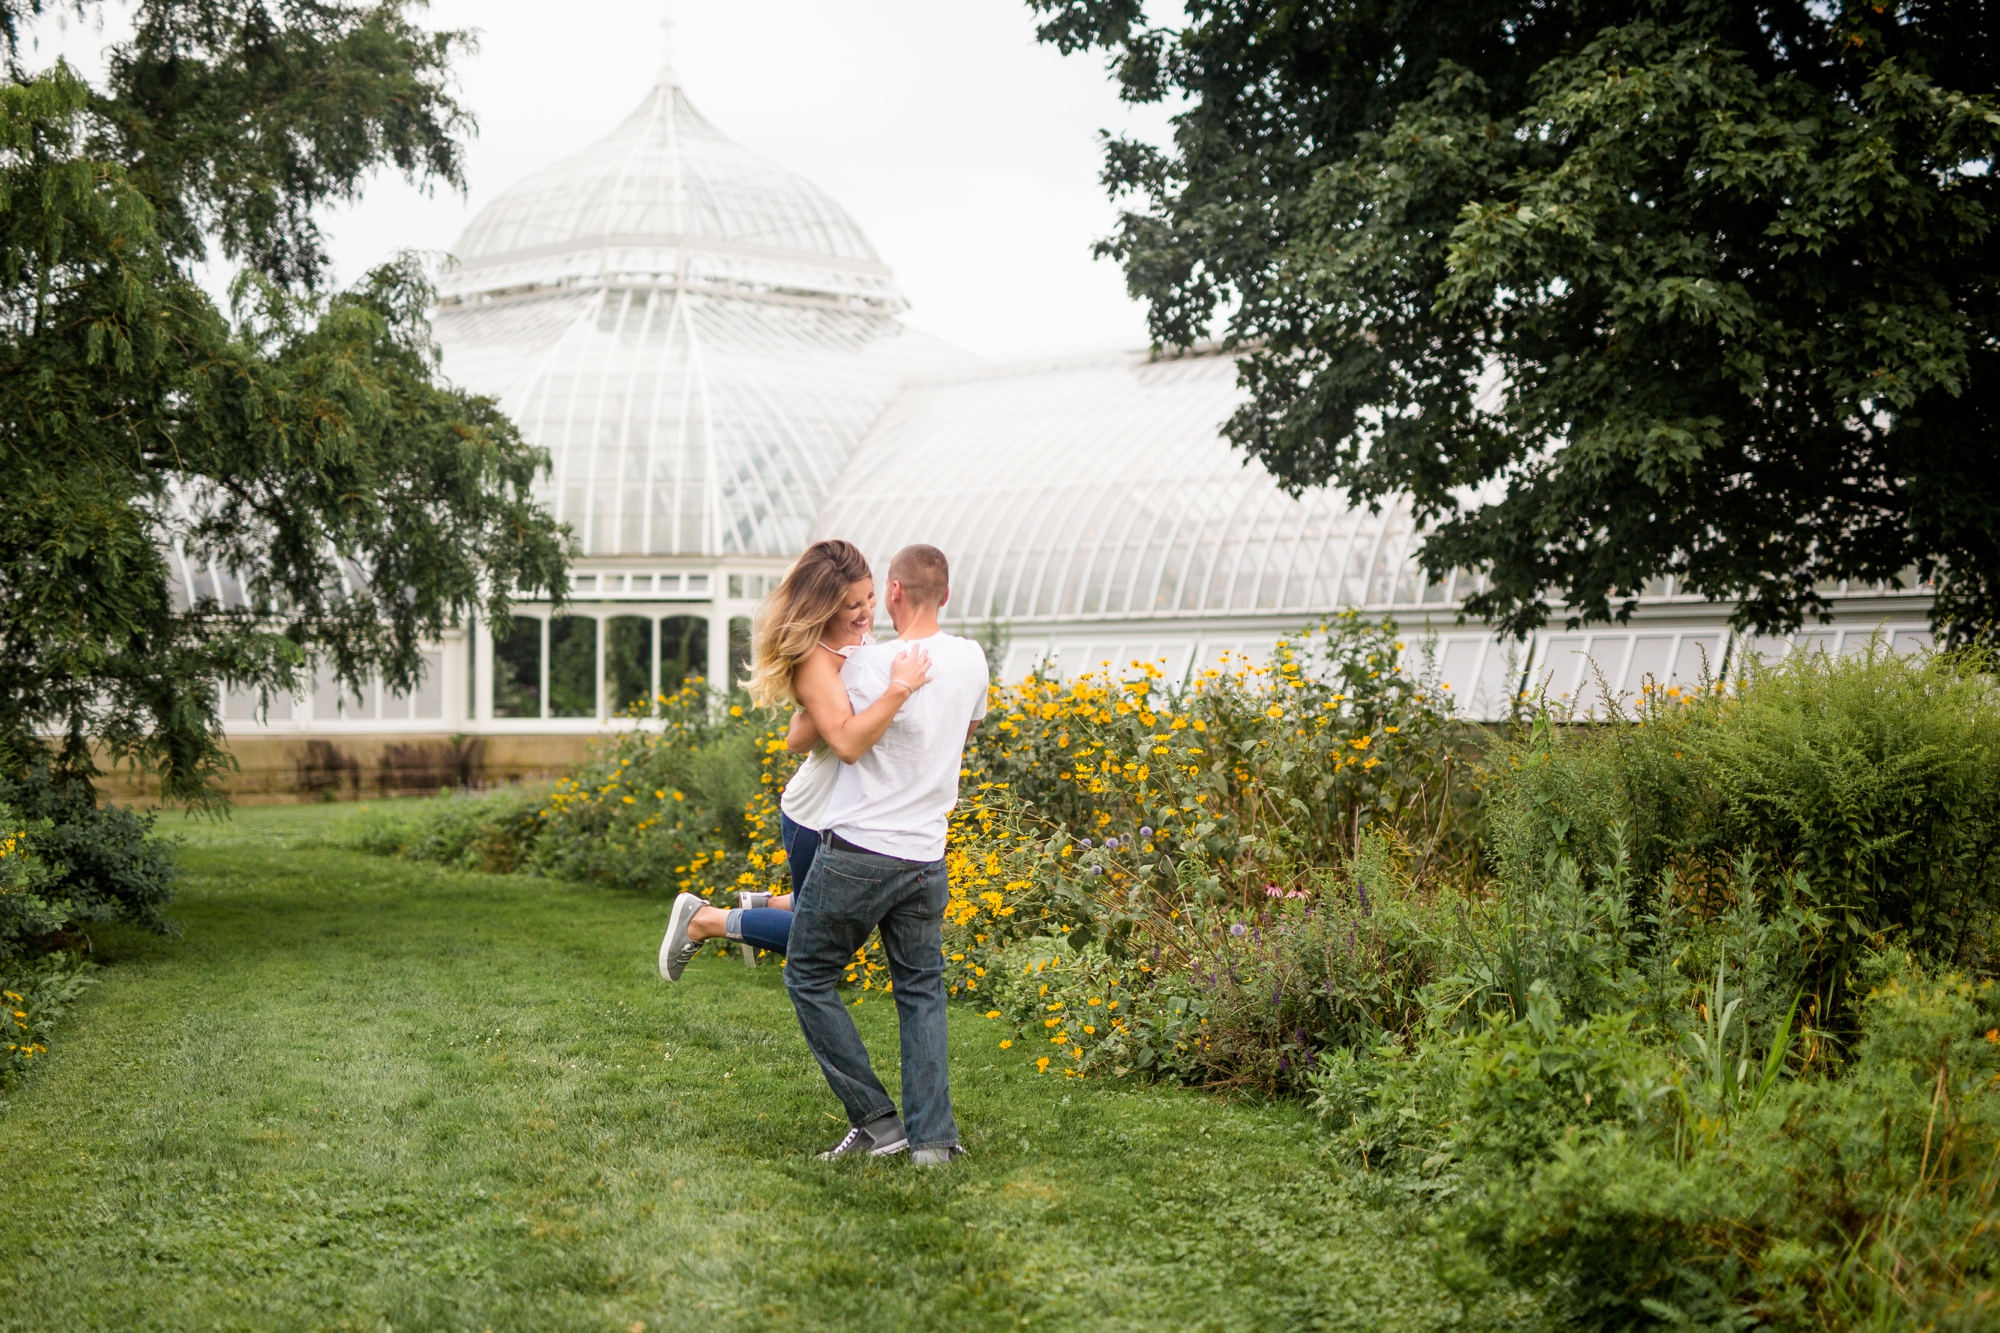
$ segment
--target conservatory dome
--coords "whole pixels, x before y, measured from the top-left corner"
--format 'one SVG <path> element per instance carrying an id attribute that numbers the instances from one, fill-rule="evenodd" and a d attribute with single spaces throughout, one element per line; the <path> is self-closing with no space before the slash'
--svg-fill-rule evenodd
<path id="1" fill-rule="evenodd" d="M 464 387 L 496 397 L 529 441 L 550 451 L 552 467 L 541 496 L 573 531 L 585 557 L 793 555 L 804 545 L 813 513 L 864 433 L 912 373 L 964 360 L 964 354 L 900 323 L 904 300 L 854 220 L 816 185 L 730 141 L 700 116 L 668 68 L 633 114 L 602 140 L 514 185 L 473 218 L 439 280 L 434 324 L 448 376 Z"/>

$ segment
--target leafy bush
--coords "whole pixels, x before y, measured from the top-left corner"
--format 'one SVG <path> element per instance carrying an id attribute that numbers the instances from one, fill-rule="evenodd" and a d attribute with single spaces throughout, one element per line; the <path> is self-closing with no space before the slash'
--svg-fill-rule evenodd
<path id="1" fill-rule="evenodd" d="M 0 963 L 42 946 L 65 930 L 90 923 L 126 920 L 160 932 L 170 928 L 165 915 L 179 873 L 166 843 L 153 834 L 154 816 L 98 805 L 87 782 L 50 776 L 46 768 L 31 768 L 0 780 L 0 819 L 15 845 L 12 867 L 0 871 Z"/>
<path id="2" fill-rule="evenodd" d="M 1551 1315 L 1578 1327 L 1606 1329 L 1653 1325 L 1797 1329 L 1990 1327 L 2000 1256 L 1989 1236 L 2000 1220 L 2000 993 L 1991 982 L 1927 973 L 1906 954 L 1870 959 L 1871 988 L 1861 1006 L 1861 1037 L 1844 1077 L 1783 1082 L 1765 1074 L 1732 1083 L 1730 1062 L 1679 1060 L 1608 1015 L 1568 1027 L 1548 1011 L 1467 1045 L 1458 1110 L 1478 1131 L 1459 1140 L 1468 1160 L 1459 1202 L 1443 1216 L 1447 1273 L 1469 1298 L 1497 1279 L 1543 1293 Z M 1538 1127 L 1537 1142 L 1516 1142 L 1503 1131 L 1526 1121 Z"/>
<path id="3" fill-rule="evenodd" d="M 91 983 L 92 965 L 62 954 L 0 967 L 0 1059 L 0 1087 L 5 1087 L 47 1052 L 50 1033 L 84 987 Z"/>
<path id="4" fill-rule="evenodd" d="M 1607 699 L 1611 723 L 1577 723 L 1543 715 L 1528 736 L 1497 746 L 1487 783 L 1489 856 L 1499 882 L 1514 892 L 1545 890 L 1563 861 L 1590 873 L 1618 862 L 1613 829 L 1627 829 L 1633 883 L 1650 882 L 1671 871 L 1679 899 L 1699 915 L 1725 913 L 1755 884 L 1764 895 L 1783 891 L 1824 920 L 1807 969 L 1808 1010 L 1820 1028 L 1845 1034 L 1853 1025 L 1854 969 L 1873 941 L 1893 937 L 1928 961 L 1983 968 L 2000 899 L 2000 703 L 1987 659 L 1979 655 L 1896 656 L 1877 642 L 1866 653 L 1840 658 L 1801 653 L 1774 667 L 1753 662 L 1733 688 L 1649 689 L 1628 716 Z"/>
<path id="5" fill-rule="evenodd" d="M 370 809 L 347 826 L 341 840 L 359 850 L 497 873 L 525 871 L 652 892 L 694 891 L 708 896 L 745 887 L 789 889 L 775 798 L 796 764 L 767 720 L 713 697 L 698 679 L 630 715 L 637 725 L 614 733 L 595 746 L 590 756 L 552 787 L 527 786 Z"/>

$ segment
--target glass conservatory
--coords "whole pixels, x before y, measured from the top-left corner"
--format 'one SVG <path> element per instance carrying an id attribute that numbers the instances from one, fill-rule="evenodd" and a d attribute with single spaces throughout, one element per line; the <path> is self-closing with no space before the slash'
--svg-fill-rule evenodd
<path id="1" fill-rule="evenodd" d="M 1005 642 L 1002 671 L 1159 668 L 1173 680 L 1234 656 L 1258 658 L 1283 634 L 1344 607 L 1394 615 L 1424 641 L 1469 714 L 1486 717 L 1534 684 L 1576 695 L 1591 663 L 1615 690 L 1688 677 L 1736 652 L 1721 609 L 1662 584 L 1630 626 L 1512 643 L 1454 621 L 1464 582 L 1427 583 L 1413 561 L 1418 534 L 1405 504 L 1358 512 L 1327 491 L 1291 498 L 1219 436 L 1240 398 L 1230 357 L 1111 353 L 990 366 L 906 326 L 894 277 L 841 206 L 811 182 L 734 144 L 703 119 L 667 70 L 632 115 L 602 141 L 515 184 L 472 220 L 441 277 L 434 323 L 448 376 L 496 399 L 553 463 L 541 496 L 579 542 L 569 606 L 523 603 L 506 638 L 477 623 L 434 646 L 422 685 L 408 697 L 321 687 L 264 711 L 248 696 L 224 701 L 232 742 L 401 745 L 417 736 L 483 739 L 487 776 L 558 768 L 586 737 L 692 676 L 715 680 L 746 669 L 754 605 L 808 540 L 834 534 L 859 542 L 880 572 L 900 544 L 931 541 L 954 561 L 949 625 Z M 1840 624 L 1798 637 L 1845 650 L 1884 625 L 1902 647 L 1923 641 L 1924 597 L 1842 589 Z M 232 595 L 227 573 L 177 561 L 187 597 Z"/>

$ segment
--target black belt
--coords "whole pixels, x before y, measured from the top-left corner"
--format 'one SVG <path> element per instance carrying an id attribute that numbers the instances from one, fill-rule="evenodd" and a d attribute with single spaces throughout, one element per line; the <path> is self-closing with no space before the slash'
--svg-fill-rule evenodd
<path id="1" fill-rule="evenodd" d="M 827 830 L 822 837 L 824 845 L 835 850 L 874 856 L 885 856 L 885 855 L 847 840 L 831 830 Z M 899 859 L 890 857 L 885 859 Z"/>

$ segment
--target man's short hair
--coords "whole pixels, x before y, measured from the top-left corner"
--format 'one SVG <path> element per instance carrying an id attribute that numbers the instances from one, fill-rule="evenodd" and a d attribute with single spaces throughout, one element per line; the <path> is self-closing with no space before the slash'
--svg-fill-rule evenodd
<path id="1" fill-rule="evenodd" d="M 949 585 L 948 561 L 943 552 L 936 547 L 924 544 L 913 544 L 902 549 L 891 560 L 887 576 L 889 581 L 901 583 L 907 600 L 921 606 L 941 606 L 948 593 Z"/>

